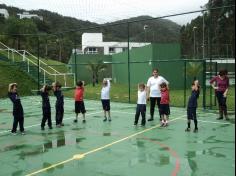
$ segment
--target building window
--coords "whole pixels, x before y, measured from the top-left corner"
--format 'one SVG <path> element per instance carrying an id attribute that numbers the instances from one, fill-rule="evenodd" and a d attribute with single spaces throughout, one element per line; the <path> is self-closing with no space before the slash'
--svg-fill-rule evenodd
<path id="1" fill-rule="evenodd" d="M 111 47 L 109 49 L 109 53 L 115 53 L 115 48 Z"/>
<path id="2" fill-rule="evenodd" d="M 98 49 L 94 47 L 90 47 L 92 48 L 88 48 L 87 54 L 97 54 L 98 53 Z"/>
<path id="3" fill-rule="evenodd" d="M 124 52 L 127 51 L 127 48 L 122 48 L 123 53 Z"/>

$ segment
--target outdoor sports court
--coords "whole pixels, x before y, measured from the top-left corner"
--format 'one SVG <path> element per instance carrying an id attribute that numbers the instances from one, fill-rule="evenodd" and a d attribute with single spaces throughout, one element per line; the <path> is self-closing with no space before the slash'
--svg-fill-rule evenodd
<path id="1" fill-rule="evenodd" d="M 216 121 L 217 112 L 203 111 L 199 108 L 198 114 L 199 124 L 199 132 L 195 134 L 194 132 L 187 133 L 184 131 L 186 127 L 186 110 L 182 108 L 171 108 L 170 125 L 166 129 L 159 126 L 158 112 L 155 112 L 155 122 L 147 122 L 147 127 L 133 126 L 134 116 L 136 105 L 132 104 L 116 103 L 111 103 L 112 122 L 103 122 L 103 113 L 100 101 L 85 100 L 85 104 L 87 111 L 86 117 L 87 123 L 82 125 L 82 117 L 78 124 L 73 124 L 74 115 L 74 99 L 65 98 L 65 103 L 64 128 L 58 128 L 54 127 L 51 131 L 45 126 L 45 131 L 41 131 L 40 126 L 42 114 L 41 105 L 41 97 L 37 96 L 31 97 L 22 97 L 22 104 L 24 108 L 25 116 L 25 125 L 26 135 L 17 134 L 15 137 L 9 131 L 12 126 L 12 104 L 9 99 L 1 99 L 0 104 L 0 175 L 4 176 L 37 175 L 47 176 L 51 175 L 60 176 L 78 175 L 85 176 L 141 176 L 145 175 L 149 176 L 153 175 L 164 176 L 235 176 L 235 127 L 234 114 L 230 115 L 231 121 Z M 52 118 L 54 121 L 54 107 L 55 99 L 51 96 Z"/>

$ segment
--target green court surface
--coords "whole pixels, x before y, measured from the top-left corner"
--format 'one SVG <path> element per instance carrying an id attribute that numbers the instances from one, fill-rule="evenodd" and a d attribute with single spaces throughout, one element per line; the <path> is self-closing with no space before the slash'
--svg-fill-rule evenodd
<path id="1" fill-rule="evenodd" d="M 74 103 L 73 99 L 65 98 L 65 106 L 64 127 L 60 128 L 54 127 L 51 131 L 46 127 L 46 131 L 41 131 L 40 127 L 41 119 L 41 98 L 36 96 L 34 97 L 23 97 L 22 102 L 25 113 L 25 121 L 26 135 L 17 134 L 15 137 L 9 131 L 12 125 L 12 104 L 9 99 L 0 99 L 0 176 L 7 176 L 35 175 L 44 176 L 133 176 L 200 176 L 235 176 L 235 127 L 234 114 L 230 115 L 231 121 L 216 121 L 217 114 L 210 111 L 198 110 L 199 128 L 199 133 L 187 133 L 183 130 L 186 128 L 186 110 L 182 108 L 171 108 L 170 125 L 166 128 L 160 127 L 157 112 L 155 112 L 155 121 L 147 123 L 146 127 L 137 126 L 133 126 L 135 109 L 136 105 L 120 103 L 111 103 L 112 122 L 103 122 L 103 113 L 101 107 L 101 103 L 97 101 L 85 100 L 85 104 L 87 111 L 86 118 L 88 123 L 82 124 L 81 118 L 78 124 L 73 123 L 74 115 Z M 55 98 L 51 97 L 52 115 L 54 121 L 55 114 L 54 108 Z"/>

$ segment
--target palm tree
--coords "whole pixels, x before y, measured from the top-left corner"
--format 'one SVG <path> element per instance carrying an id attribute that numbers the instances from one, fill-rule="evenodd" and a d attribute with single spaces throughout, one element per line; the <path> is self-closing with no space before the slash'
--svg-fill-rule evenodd
<path id="1" fill-rule="evenodd" d="M 95 84 L 98 84 L 99 73 L 106 70 L 107 69 L 107 65 L 104 64 L 102 60 L 101 60 L 97 62 L 92 62 L 90 61 L 87 67 L 91 72 L 92 74 L 92 78 L 93 86 L 94 88 Z"/>
<path id="2" fill-rule="evenodd" d="M 187 76 L 192 77 L 193 77 L 193 80 L 196 80 L 198 75 L 202 72 L 203 68 L 202 64 L 200 63 L 193 62 L 189 62 L 189 66 L 187 67 L 186 72 Z"/>

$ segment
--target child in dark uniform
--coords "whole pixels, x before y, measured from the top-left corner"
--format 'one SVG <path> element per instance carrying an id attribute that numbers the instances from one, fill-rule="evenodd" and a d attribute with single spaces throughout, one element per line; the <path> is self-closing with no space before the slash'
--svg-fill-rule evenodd
<path id="1" fill-rule="evenodd" d="M 197 127 L 198 123 L 196 114 L 197 106 L 197 99 L 199 98 L 200 92 L 200 86 L 198 80 L 195 80 L 192 84 L 192 93 L 190 97 L 189 98 L 187 112 L 188 121 L 187 124 L 188 125 L 185 131 L 188 132 L 192 131 L 191 130 L 190 126 L 191 124 L 191 120 L 195 121 L 194 122 L 195 127 L 194 130 L 195 133 L 198 132 L 198 125 Z"/>
<path id="2" fill-rule="evenodd" d="M 17 84 L 15 83 L 11 83 L 13 84 L 9 84 L 8 95 L 13 104 L 13 115 L 14 117 L 12 130 L 11 131 L 13 135 L 15 135 L 17 130 L 18 123 L 19 123 L 20 129 L 21 134 L 24 135 L 24 113 L 20 98 L 17 92 Z"/>
<path id="3" fill-rule="evenodd" d="M 46 121 L 48 121 L 48 125 L 49 129 L 52 129 L 51 111 L 51 108 L 49 98 L 49 92 L 51 89 L 51 87 L 47 85 L 45 85 L 41 90 L 42 103 L 43 116 L 41 124 L 41 130 L 45 130 L 44 129 Z"/>
<path id="4" fill-rule="evenodd" d="M 61 86 L 62 87 L 60 83 L 59 82 L 55 82 L 54 84 L 53 82 L 53 88 L 54 94 L 56 97 L 57 98 L 56 103 L 56 126 L 59 127 L 64 126 L 63 122 L 62 124 L 64 113 L 64 96 L 61 90 Z"/>
<path id="5" fill-rule="evenodd" d="M 162 119 L 161 124 L 161 126 L 165 127 L 168 126 L 168 118 L 170 114 L 169 102 L 170 102 L 169 94 L 169 90 L 167 85 L 164 81 L 160 86 L 161 95 L 160 108 L 160 114 Z"/>

